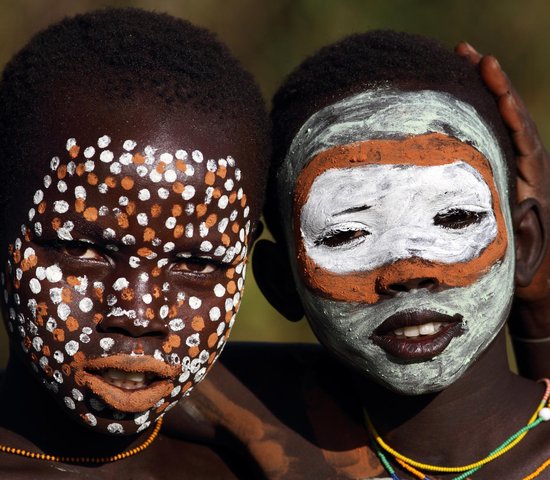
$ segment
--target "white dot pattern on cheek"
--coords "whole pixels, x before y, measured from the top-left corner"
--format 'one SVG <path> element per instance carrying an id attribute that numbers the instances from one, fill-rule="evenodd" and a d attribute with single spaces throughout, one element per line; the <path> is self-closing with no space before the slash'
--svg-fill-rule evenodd
<path id="1" fill-rule="evenodd" d="M 114 412 L 110 424 L 97 418 L 106 406 L 87 391 L 75 388 L 70 362 L 81 361 L 94 350 L 97 358 L 120 353 L 116 335 L 110 336 L 96 330 L 97 323 L 113 318 L 127 318 L 136 329 L 148 328 L 156 322 L 162 322 L 168 331 L 161 347 L 145 353 L 160 361 L 179 366 L 181 374 L 166 398 L 132 420 L 139 429 L 147 428 L 151 421 L 150 414 L 157 416 L 175 405 L 172 400 L 188 393 L 195 383 L 201 380 L 217 356 L 231 329 L 240 300 L 247 250 L 243 232 L 249 230 L 247 199 L 239 185 L 240 173 L 231 157 L 217 160 L 205 158 L 201 151 L 159 152 L 151 146 L 146 146 L 141 154 L 136 142 L 128 139 L 119 144 L 104 134 L 94 145 L 81 148 L 74 137 L 65 143 L 70 161 L 54 156 L 49 163 L 50 175 L 46 175 L 34 194 L 26 216 L 30 223 L 21 226 L 22 235 L 10 246 L 9 278 L 3 295 L 9 309 L 8 330 L 20 340 L 22 349 L 30 356 L 33 368 L 42 378 L 46 387 L 59 394 L 63 404 L 91 426 L 99 426 L 114 434 L 125 433 L 128 415 Z M 52 230 L 59 241 L 90 242 L 82 236 L 80 222 L 101 222 L 100 231 L 107 252 L 133 252 L 124 261 L 137 276 L 118 276 L 100 281 L 91 274 L 74 273 L 62 262 L 52 261 L 33 247 L 33 236 L 49 235 Z M 181 262 L 194 255 L 225 264 L 210 287 L 180 287 L 167 278 L 172 264 Z M 193 253 L 179 251 L 182 241 L 195 245 Z M 138 235 L 127 233 L 130 224 L 139 226 L 143 234 Z M 21 289 L 24 293 L 22 306 L 17 292 Z"/>

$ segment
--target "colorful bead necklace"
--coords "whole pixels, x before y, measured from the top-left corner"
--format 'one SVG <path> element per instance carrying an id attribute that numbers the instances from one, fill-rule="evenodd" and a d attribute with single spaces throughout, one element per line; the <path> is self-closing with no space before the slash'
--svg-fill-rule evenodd
<path id="1" fill-rule="evenodd" d="M 545 383 L 546 387 L 543 397 L 537 408 L 526 426 L 522 428 L 510 437 L 484 458 L 476 462 L 464 466 L 456 467 L 446 467 L 427 464 L 415 461 L 401 454 L 384 442 L 376 430 L 367 412 L 364 409 L 364 414 L 368 429 L 372 437 L 376 441 L 375 450 L 382 464 L 394 480 L 400 480 L 395 471 L 389 462 L 382 450 L 390 454 L 401 467 L 408 471 L 421 480 L 430 480 L 428 476 L 416 469 L 417 467 L 427 471 L 443 473 L 455 472 L 462 474 L 452 479 L 455 480 L 464 480 L 470 475 L 478 470 L 488 463 L 501 456 L 519 443 L 526 435 L 529 431 L 541 423 L 550 420 L 550 380 L 546 379 L 539 380 Z M 540 466 L 537 470 L 523 480 L 530 480 L 537 477 L 542 471 L 550 465 L 550 459 Z"/>
<path id="2" fill-rule="evenodd" d="M 0 452 L 22 456 L 35 459 L 55 462 L 80 464 L 91 463 L 109 463 L 124 459 L 135 455 L 148 448 L 157 437 L 160 431 L 162 425 L 163 419 L 159 418 L 151 434 L 143 443 L 136 447 L 113 456 L 103 457 L 72 457 L 51 455 L 42 453 L 38 453 L 6 446 L 0 444 Z"/>

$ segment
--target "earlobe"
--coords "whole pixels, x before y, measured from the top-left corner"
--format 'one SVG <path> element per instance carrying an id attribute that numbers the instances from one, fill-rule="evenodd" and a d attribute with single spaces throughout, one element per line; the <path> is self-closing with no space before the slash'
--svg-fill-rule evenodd
<path id="1" fill-rule="evenodd" d="M 516 286 L 521 287 L 525 287 L 529 285 L 542 261 L 547 247 L 547 231 L 541 215 L 542 210 L 538 201 L 532 198 L 528 198 L 517 205 L 513 215 L 514 225 L 514 232 L 516 252 L 516 265 L 515 276 Z"/>
<path id="2" fill-rule="evenodd" d="M 270 304 L 289 320 L 295 322 L 300 320 L 304 317 L 304 312 L 302 306 L 294 281 L 286 252 L 276 243 L 266 240 L 259 240 L 255 245 L 252 264 L 254 276 L 260 289 Z"/>

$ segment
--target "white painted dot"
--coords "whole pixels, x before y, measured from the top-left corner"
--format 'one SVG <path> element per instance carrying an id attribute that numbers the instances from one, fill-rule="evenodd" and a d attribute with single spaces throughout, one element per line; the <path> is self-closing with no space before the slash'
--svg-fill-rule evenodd
<path id="1" fill-rule="evenodd" d="M 67 191 L 67 185 L 65 181 L 61 180 L 57 183 L 58 192 L 63 193 Z"/>
<path id="2" fill-rule="evenodd" d="M 121 240 L 124 245 L 134 245 L 136 242 L 136 240 L 134 236 L 129 234 L 125 235 L 124 235 Z"/>
<path id="3" fill-rule="evenodd" d="M 121 173 L 122 169 L 122 167 L 120 163 L 118 162 L 113 162 L 110 166 L 110 172 L 113 174 L 117 175 Z"/>
<path id="4" fill-rule="evenodd" d="M 181 195 L 184 200 L 190 200 L 195 194 L 195 188 L 191 185 L 186 185 Z"/>
<path id="5" fill-rule="evenodd" d="M 79 348 L 79 343 L 76 341 L 72 340 L 68 342 L 67 342 L 65 346 L 65 350 L 66 352 L 69 356 L 73 356 L 78 352 Z"/>
<path id="6" fill-rule="evenodd" d="M 112 423 L 107 426 L 107 428 L 108 432 L 114 434 L 123 434 L 124 432 L 124 430 L 121 424 L 117 423 Z"/>
<path id="7" fill-rule="evenodd" d="M 226 299 L 225 304 L 225 308 L 226 312 L 227 312 L 233 309 L 233 299 L 229 298 L 230 299 Z"/>
<path id="8" fill-rule="evenodd" d="M 217 307 L 212 307 L 208 313 L 208 315 L 213 322 L 217 322 L 220 319 L 221 315 L 220 309 Z"/>
<path id="9" fill-rule="evenodd" d="M 106 216 L 109 212 L 109 208 L 105 206 L 101 206 L 98 210 L 99 216 Z"/>
<path id="10" fill-rule="evenodd" d="M 160 309 L 159 314 L 161 318 L 161 319 L 165 319 L 167 316 L 169 312 L 169 308 L 168 305 L 163 305 Z"/>
<path id="11" fill-rule="evenodd" d="M 112 338 L 108 337 L 103 337 L 105 338 L 100 339 L 100 347 L 104 350 L 108 351 L 114 346 L 115 342 Z"/>
<path id="12" fill-rule="evenodd" d="M 98 186 L 98 191 L 103 194 L 107 193 L 108 189 L 108 185 L 105 183 L 100 183 Z"/>
<path id="13" fill-rule="evenodd" d="M 114 156 L 113 152 L 109 150 L 105 150 L 101 152 L 100 156 L 100 160 L 105 163 L 109 163 L 113 161 Z"/>
<path id="14" fill-rule="evenodd" d="M 136 147 L 137 143 L 133 140 L 132 140 L 129 139 L 124 141 L 123 146 L 124 149 L 129 152 L 133 150 Z"/>
<path id="15" fill-rule="evenodd" d="M 129 283 L 127 279 L 123 277 L 119 277 L 113 284 L 113 289 L 117 291 L 119 291 L 129 286 Z"/>
<path id="16" fill-rule="evenodd" d="M 224 195 L 220 197 L 218 201 L 218 207 L 221 209 L 225 209 L 227 206 L 229 202 L 227 195 Z"/>
<path id="17" fill-rule="evenodd" d="M 246 206 L 244 210 L 243 216 L 245 217 L 243 218 L 247 218 L 249 214 L 250 209 L 249 206 Z"/>
<path id="18" fill-rule="evenodd" d="M 146 412 L 138 414 L 135 415 L 134 421 L 136 424 L 137 425 L 142 425 L 148 420 L 149 416 L 149 411 L 146 411 Z"/>
<path id="19" fill-rule="evenodd" d="M 142 226 L 147 226 L 148 224 L 148 218 L 147 214 L 143 213 L 139 213 L 137 216 L 137 220 L 139 225 Z"/>
<path id="20" fill-rule="evenodd" d="M 54 210 L 58 213 L 65 213 L 67 212 L 69 208 L 69 204 L 65 201 L 64 200 L 54 201 Z"/>
<path id="21" fill-rule="evenodd" d="M 241 179 L 241 170 L 238 168 L 236 168 L 235 171 L 235 179 L 238 181 L 242 180 Z"/>
<path id="22" fill-rule="evenodd" d="M 161 161 L 166 164 L 168 164 L 172 163 L 173 159 L 173 155 L 169 153 L 164 153 L 160 155 L 160 161 Z"/>
<path id="23" fill-rule="evenodd" d="M 91 426 L 93 427 L 97 425 L 97 421 L 96 417 L 92 414 L 91 413 L 88 413 L 84 414 L 85 421 Z M 94 400 L 98 403 L 96 399 L 92 399 Z"/>
<path id="24" fill-rule="evenodd" d="M 185 175 L 189 176 L 193 176 L 195 171 L 193 165 L 189 164 L 186 164 Z"/>
<path id="25" fill-rule="evenodd" d="M 86 297 L 79 302 L 79 307 L 81 311 L 86 313 L 91 311 L 93 307 L 93 302 L 90 298 Z"/>
<path id="26" fill-rule="evenodd" d="M 152 295 L 150 294 L 144 294 L 142 297 L 143 302 L 146 304 L 150 304 L 152 301 Z"/>
<path id="27" fill-rule="evenodd" d="M 218 228 L 217 228 L 220 233 L 224 233 L 228 225 L 229 221 L 229 219 L 227 218 L 223 218 L 218 224 Z"/>
<path id="28" fill-rule="evenodd" d="M 186 225 L 185 230 L 185 235 L 187 238 L 191 238 L 193 235 L 193 233 L 194 229 L 193 224 L 190 223 Z"/>
<path id="29" fill-rule="evenodd" d="M 60 164 L 60 160 L 59 157 L 56 156 L 52 158 L 50 162 L 50 167 L 52 171 L 56 171 L 58 168 Z"/>
<path id="30" fill-rule="evenodd" d="M 216 248 L 214 252 L 214 256 L 220 256 L 224 255 L 226 251 L 226 247 L 221 245 L 217 247 Z"/>
<path id="31" fill-rule="evenodd" d="M 199 231 L 200 237 L 204 238 L 205 237 L 207 236 L 209 232 L 209 228 L 207 226 L 205 222 L 201 222 L 199 226 Z"/>
<path id="32" fill-rule="evenodd" d="M 216 172 L 217 168 L 217 164 L 215 160 L 211 159 L 208 159 L 206 163 L 206 167 L 208 171 L 213 173 Z"/>
<path id="33" fill-rule="evenodd" d="M 211 242 L 207 241 L 203 241 L 200 246 L 200 250 L 203 252 L 207 252 L 211 251 L 213 247 Z"/>
<path id="34" fill-rule="evenodd" d="M 165 171 L 164 176 L 165 181 L 171 183 L 175 182 L 177 179 L 177 174 L 175 170 L 171 169 Z"/>
<path id="35" fill-rule="evenodd" d="M 195 310 L 199 308 L 202 304 L 202 302 L 198 297 L 192 296 L 189 299 L 189 304 L 191 308 Z"/>
<path id="36" fill-rule="evenodd" d="M 141 189 L 138 193 L 138 198 L 143 201 L 146 201 L 150 199 L 150 193 L 148 189 Z"/>
<path id="37" fill-rule="evenodd" d="M 95 148 L 92 146 L 88 146 L 84 151 L 84 157 L 88 159 L 93 157 L 95 153 Z"/>
<path id="38" fill-rule="evenodd" d="M 40 293 L 41 289 L 41 284 L 39 280 L 35 278 L 32 278 L 29 282 L 29 286 L 31 290 L 34 294 L 36 294 Z"/>
<path id="39" fill-rule="evenodd" d="M 136 168 L 136 172 L 140 177 L 144 177 L 146 176 L 148 172 L 148 168 L 144 165 L 138 165 Z"/>
<path id="40" fill-rule="evenodd" d="M 190 335 L 186 340 L 186 345 L 190 347 L 195 347 L 199 345 L 200 343 L 200 337 L 198 333 L 197 333 Z"/>
<path id="41" fill-rule="evenodd" d="M 139 267 L 140 263 L 140 258 L 135 256 L 131 256 L 129 259 L 129 264 L 132 268 L 136 268 Z"/>
<path id="42" fill-rule="evenodd" d="M 47 278 L 49 282 L 54 283 L 58 282 L 62 279 L 63 275 L 61 268 L 57 265 L 56 264 L 50 266 L 46 268 L 46 278 Z"/>
<path id="43" fill-rule="evenodd" d="M 175 248 L 175 244 L 172 242 L 168 242 L 164 244 L 163 249 L 166 253 L 171 251 Z"/>
<path id="44" fill-rule="evenodd" d="M 95 163 L 93 160 L 89 160 L 85 162 L 85 170 L 86 172 L 90 172 L 94 171 L 95 167 Z"/>
<path id="45" fill-rule="evenodd" d="M 154 182 L 155 183 L 157 183 L 161 181 L 163 177 L 161 173 L 159 173 L 156 169 L 152 169 L 149 175 L 150 180 Z"/>
<path id="46" fill-rule="evenodd" d="M 119 158 L 119 161 L 121 165 L 123 165 L 127 166 L 131 164 L 133 159 L 133 155 L 130 153 L 126 152 L 122 154 L 121 154 Z"/>
<path id="47" fill-rule="evenodd" d="M 168 198 L 170 193 L 169 190 L 163 187 L 160 187 L 157 192 L 160 199 L 166 199 Z"/>
<path id="48" fill-rule="evenodd" d="M 75 408 L 75 403 L 73 399 L 69 397 L 64 397 L 64 402 L 68 409 L 74 410 Z"/>
<path id="49" fill-rule="evenodd" d="M 165 223 L 166 228 L 171 229 L 172 229 L 175 227 L 176 223 L 176 218 L 174 217 L 168 217 Z"/>
<path id="50" fill-rule="evenodd" d="M 198 150 L 194 150 L 192 153 L 192 159 L 197 163 L 201 163 L 203 160 L 203 153 Z"/>
<path id="51" fill-rule="evenodd" d="M 80 199 L 86 199 L 86 189 L 82 186 L 76 186 L 74 190 L 75 198 Z"/>
<path id="52" fill-rule="evenodd" d="M 185 326 L 185 325 L 182 319 L 176 318 L 177 319 L 172 319 L 169 323 L 169 328 L 173 331 L 181 331 Z"/>
<path id="53" fill-rule="evenodd" d="M 62 320 L 66 320 L 70 314 L 71 312 L 70 306 L 64 303 L 60 303 L 57 308 L 57 313 L 58 317 Z"/>
<path id="54" fill-rule="evenodd" d="M 228 179 L 224 184 L 224 188 L 228 191 L 231 191 L 234 187 L 234 183 L 232 179 Z"/>
<path id="55" fill-rule="evenodd" d="M 180 160 L 187 160 L 188 156 L 187 152 L 185 150 L 181 150 L 181 149 L 176 151 L 175 157 Z"/>
<path id="56" fill-rule="evenodd" d="M 221 297 L 225 294 L 226 290 L 224 286 L 220 284 L 216 284 L 216 285 L 214 288 L 214 293 L 217 297 Z"/>
<path id="57" fill-rule="evenodd" d="M 105 148 L 111 143 L 111 139 L 108 135 L 104 135 L 98 139 L 97 144 L 99 148 Z"/>

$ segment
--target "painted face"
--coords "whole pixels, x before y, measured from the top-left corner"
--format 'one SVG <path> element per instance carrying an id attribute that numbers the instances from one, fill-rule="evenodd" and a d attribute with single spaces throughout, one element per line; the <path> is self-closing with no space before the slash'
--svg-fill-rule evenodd
<path id="1" fill-rule="evenodd" d="M 327 125 L 324 110 L 305 123 L 307 141 L 298 133 L 293 152 L 313 151 L 313 156 L 293 164 L 285 173 L 292 176 L 295 192 L 292 202 L 294 229 L 287 233 L 295 248 L 295 273 L 309 320 L 320 341 L 345 361 L 392 389 L 408 395 L 440 390 L 456 380 L 494 337 L 506 319 L 513 288 L 514 260 L 511 236 L 505 165 L 495 140 L 479 116 L 467 104 L 460 104 L 459 121 L 452 125 L 465 133 L 483 127 L 489 136 L 458 140 L 443 133 L 448 107 L 459 101 L 435 92 L 397 93 L 384 91 L 373 97 L 352 97 L 330 108 L 332 133 L 315 137 L 311 133 L 312 125 Z M 379 112 L 380 102 L 384 104 L 384 115 L 397 123 L 415 120 L 416 126 L 402 128 L 398 139 L 383 127 L 374 133 L 371 128 L 355 128 L 349 114 L 360 116 L 359 107 Z M 429 110 L 430 124 L 418 122 L 414 107 L 419 111 Z M 362 111 L 364 118 L 372 119 L 371 112 Z M 340 119 L 343 129 L 334 128 Z"/>
<path id="2" fill-rule="evenodd" d="M 145 429 L 203 378 L 224 346 L 238 310 L 244 281 L 250 223 L 246 196 L 241 185 L 241 172 L 229 152 L 222 158 L 210 158 L 197 149 L 165 149 L 135 138 L 104 135 L 84 143 L 70 137 L 53 158 L 26 206 L 21 232 L 9 247 L 9 257 L 4 275 L 5 319 L 13 343 L 18 344 L 38 377 L 71 414 L 101 431 L 128 434 Z"/>

